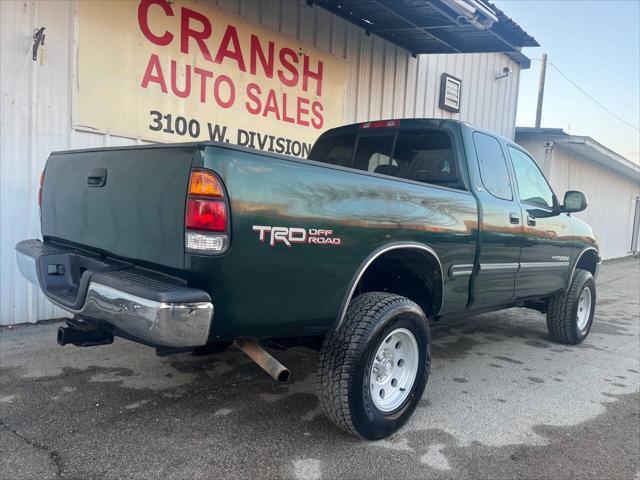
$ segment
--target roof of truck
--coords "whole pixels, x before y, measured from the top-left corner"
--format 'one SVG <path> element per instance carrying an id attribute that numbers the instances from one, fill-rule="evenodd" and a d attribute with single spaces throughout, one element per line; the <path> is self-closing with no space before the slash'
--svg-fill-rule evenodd
<path id="1" fill-rule="evenodd" d="M 405 118 L 401 119 L 386 119 L 361 122 L 339 126 L 325 131 L 321 136 L 354 132 L 359 132 L 363 130 L 367 130 L 374 131 L 378 129 L 419 128 L 441 128 L 446 125 L 461 124 L 466 123 L 459 120 L 449 119 L 425 118 Z"/>
<path id="2" fill-rule="evenodd" d="M 406 118 L 402 119 L 395 119 L 379 120 L 355 123 L 341 126 L 325 131 L 319 138 L 329 136 L 353 133 L 362 133 L 368 131 L 375 132 L 377 129 L 381 131 L 385 129 L 393 130 L 404 129 L 429 128 L 435 129 L 448 127 L 449 128 L 457 126 L 487 134 L 501 139 L 508 144 L 514 144 L 513 140 L 497 133 L 474 125 L 462 120 L 452 119 L 424 118 Z"/>

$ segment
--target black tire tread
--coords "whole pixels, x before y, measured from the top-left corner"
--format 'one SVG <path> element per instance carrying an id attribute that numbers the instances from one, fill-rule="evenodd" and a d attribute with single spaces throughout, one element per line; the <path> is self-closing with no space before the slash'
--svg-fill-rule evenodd
<path id="1" fill-rule="evenodd" d="M 354 408 L 349 399 L 349 386 L 351 378 L 359 364 L 370 330 L 374 328 L 381 312 L 398 303 L 416 305 L 408 299 L 399 295 L 382 292 L 368 292 L 358 296 L 351 301 L 343 322 L 339 329 L 333 330 L 325 336 L 321 352 L 318 370 L 318 392 L 324 413 L 333 423 L 346 432 L 361 437 L 353 423 L 352 418 Z"/>
<path id="2" fill-rule="evenodd" d="M 586 270 L 580 269 L 576 269 L 571 285 L 567 291 L 550 299 L 547 305 L 547 326 L 550 337 L 555 341 L 567 344 L 574 344 L 579 343 L 580 339 L 576 339 L 573 329 L 575 318 L 574 306 L 576 305 L 584 284 L 592 274 Z"/>

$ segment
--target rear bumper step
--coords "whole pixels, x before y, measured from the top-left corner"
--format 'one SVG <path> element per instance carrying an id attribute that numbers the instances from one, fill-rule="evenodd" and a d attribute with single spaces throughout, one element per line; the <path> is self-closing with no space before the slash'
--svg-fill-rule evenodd
<path id="1" fill-rule="evenodd" d="M 99 320 L 105 322 L 135 339 L 151 345 L 170 347 L 192 347 L 204 345 L 208 340 L 213 318 L 213 305 L 209 295 L 202 290 L 191 288 L 170 277 L 134 267 L 133 265 L 104 259 L 87 252 L 54 245 L 36 240 L 27 240 L 16 244 L 16 256 L 19 269 L 28 280 L 39 287 L 52 302 L 80 318 Z"/>

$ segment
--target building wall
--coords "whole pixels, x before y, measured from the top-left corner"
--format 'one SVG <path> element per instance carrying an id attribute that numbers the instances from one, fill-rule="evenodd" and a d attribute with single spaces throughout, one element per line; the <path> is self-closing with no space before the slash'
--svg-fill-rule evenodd
<path id="1" fill-rule="evenodd" d="M 602 255 L 605 259 L 626 256 L 630 251 L 635 199 L 640 193 L 638 183 L 629 178 L 595 163 L 585 158 L 576 155 L 560 146 L 555 146 L 553 150 L 550 175 L 552 185 L 562 199 L 566 190 L 576 189 L 584 192 L 589 200 L 589 206 L 585 211 L 577 213 L 577 217 L 582 219 L 591 225 L 599 242 Z"/>
<path id="2" fill-rule="evenodd" d="M 59 316 L 63 314 L 22 278 L 15 265 L 13 247 L 21 239 L 39 237 L 39 215 L 37 205 L 37 186 L 40 173 L 50 152 L 55 150 L 137 144 L 141 140 L 71 130 L 72 84 L 74 77 L 74 41 L 75 3 L 71 0 L 1 0 L 0 5 L 0 81 L 1 90 L 0 199 L 0 324 L 28 322 Z M 308 7 L 304 1 L 283 0 L 243 1 L 209 0 L 208 2 L 283 32 L 346 59 L 348 63 L 347 83 L 343 116 L 345 124 L 373 119 L 420 117 L 459 118 L 511 138 L 514 133 L 520 66 L 503 54 L 422 55 L 414 58 L 406 51 L 375 36 L 368 36 L 359 28 L 317 7 Z M 439 78 L 444 71 L 462 79 L 461 110 L 458 115 L 438 109 Z M 33 28 L 46 26 L 46 38 L 43 65 L 30 60 Z M 496 81 L 495 74 L 504 66 L 512 67 L 513 75 Z"/>
<path id="3" fill-rule="evenodd" d="M 574 215 L 590 224 L 598 240 L 603 258 L 607 259 L 625 256 L 630 252 L 635 200 L 640 194 L 640 184 L 636 181 L 563 148 L 561 144 L 556 142 L 553 148 L 545 152 L 544 141 L 538 134 L 535 138 L 528 137 L 518 138 L 518 142 L 532 154 L 549 180 L 554 191 L 561 202 L 566 190 L 578 190 L 584 192 L 588 199 L 589 207 L 585 210 Z"/>

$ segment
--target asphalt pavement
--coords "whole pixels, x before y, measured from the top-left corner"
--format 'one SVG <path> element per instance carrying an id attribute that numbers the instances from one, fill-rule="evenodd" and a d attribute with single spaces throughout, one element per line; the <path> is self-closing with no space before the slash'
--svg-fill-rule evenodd
<path id="1" fill-rule="evenodd" d="M 598 302 L 595 322 L 589 338 L 577 348 L 549 342 L 544 315 L 523 309 L 513 309 L 432 325 L 434 344 L 432 373 L 423 399 L 410 422 L 394 436 L 380 442 L 365 442 L 345 435 L 322 416 L 315 390 L 316 352 L 299 348 L 273 354 L 292 370 L 291 382 L 278 385 L 236 348 L 215 356 L 197 357 L 185 354 L 159 358 L 152 349 L 117 338 L 113 345 L 89 348 L 59 347 L 54 339 L 58 323 L 0 329 L 0 476 L 3 480 L 63 478 L 86 479 L 208 478 L 385 479 L 569 478 L 590 479 L 640 479 L 640 260 L 631 259 L 603 264 L 598 281 Z"/>

